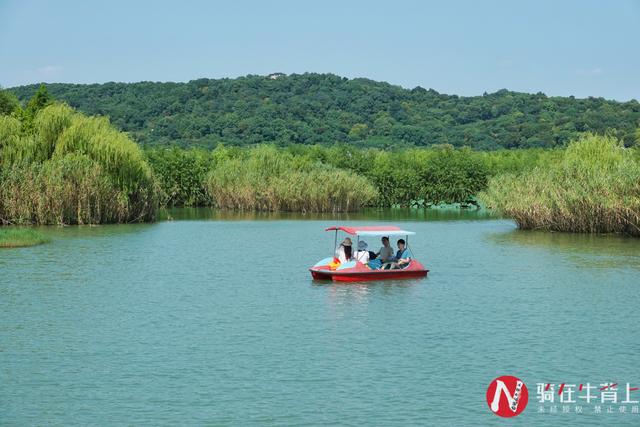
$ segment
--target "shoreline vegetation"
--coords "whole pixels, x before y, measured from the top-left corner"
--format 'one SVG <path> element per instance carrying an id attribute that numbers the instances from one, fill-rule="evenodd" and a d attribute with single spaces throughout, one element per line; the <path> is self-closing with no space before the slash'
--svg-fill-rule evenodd
<path id="1" fill-rule="evenodd" d="M 165 196 L 163 203 L 167 206 L 210 206 L 243 210 L 278 210 L 332 212 L 356 210 L 362 207 L 401 207 L 426 208 L 442 204 L 456 204 L 464 208 L 473 208 L 479 206 L 475 196 L 486 187 L 489 178 L 498 174 L 523 171 L 548 163 L 561 156 L 562 151 L 537 149 L 482 152 L 445 146 L 389 151 L 374 149 L 362 149 L 337 144 L 331 147 L 317 146 L 291 146 L 282 148 L 271 145 L 259 145 L 251 147 L 227 147 L 220 145 L 214 149 L 146 148 L 145 152 L 152 168 L 156 172 Z"/>
<path id="2" fill-rule="evenodd" d="M 154 221 L 159 207 L 186 206 L 204 206 L 243 211 L 342 212 L 356 211 L 364 207 L 397 207 L 428 208 L 445 204 L 477 209 L 481 203 L 514 219 L 520 228 L 591 233 L 618 233 L 640 236 L 640 150 L 619 139 L 616 132 L 604 134 L 582 133 L 565 147 L 480 151 L 448 144 L 390 149 L 360 148 L 348 143 L 277 146 L 273 144 L 256 144 L 245 147 L 218 145 L 213 149 L 151 146 L 140 146 L 125 133 L 118 130 L 104 117 L 88 117 L 64 104 L 52 101 L 44 84 L 24 108 L 6 91 L 0 91 L 0 224 L 89 224 Z"/>
<path id="3" fill-rule="evenodd" d="M 535 229 L 553 231 L 569 231 L 583 233 L 618 233 L 640 237 L 640 164 L 637 153 L 625 148 L 619 140 L 612 136 L 600 136 L 588 134 L 569 144 L 559 161 L 518 174 L 506 174 L 494 177 L 481 197 L 490 207 L 494 207 L 515 220 L 521 229 Z"/>
<path id="4" fill-rule="evenodd" d="M 48 224 L 94 224 L 116 222 L 153 221 L 156 214 L 159 190 L 156 179 L 139 146 L 124 133 L 116 130 L 105 117 L 89 117 L 76 112 L 66 105 L 52 102 L 44 85 L 24 109 L 18 107 L 9 115 L 0 116 L 0 223 L 5 225 Z"/>
<path id="5" fill-rule="evenodd" d="M 49 242 L 51 240 L 46 237 L 40 232 L 30 228 L 0 227 L 0 248 L 16 248 L 33 246 Z"/>

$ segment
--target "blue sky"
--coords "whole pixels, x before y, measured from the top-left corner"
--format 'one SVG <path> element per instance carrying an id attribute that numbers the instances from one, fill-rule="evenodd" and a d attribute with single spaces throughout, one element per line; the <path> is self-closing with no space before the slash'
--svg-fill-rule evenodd
<path id="1" fill-rule="evenodd" d="M 417 85 L 450 94 L 475 95 L 504 88 L 526 92 L 543 92 L 549 95 L 599 96 L 619 100 L 640 99 L 640 0 L 488 1 L 334 1 L 310 2 L 296 1 L 132 1 L 61 1 L 0 0 L 0 85 L 7 87 L 35 82 L 186 81 L 202 77 L 217 78 L 282 71 L 286 73 L 329 72 L 348 77 L 365 77 L 411 88 Z"/>

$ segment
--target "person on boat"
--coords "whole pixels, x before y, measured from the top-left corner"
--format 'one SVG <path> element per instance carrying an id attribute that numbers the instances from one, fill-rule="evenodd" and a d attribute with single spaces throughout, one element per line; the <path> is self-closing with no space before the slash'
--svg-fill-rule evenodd
<path id="1" fill-rule="evenodd" d="M 336 252 L 336 257 L 339 259 L 340 263 L 345 263 L 352 259 L 352 241 L 348 236 L 340 245 Z"/>
<path id="2" fill-rule="evenodd" d="M 400 269 L 406 267 L 410 262 L 413 256 L 410 250 L 406 247 L 406 243 L 404 239 L 399 239 L 397 242 L 398 250 L 395 257 L 396 261 L 392 264 L 391 269 Z"/>
<path id="3" fill-rule="evenodd" d="M 393 249 L 390 244 L 389 237 L 385 236 L 381 238 L 382 246 L 376 255 L 376 258 L 379 259 L 383 263 L 388 262 L 393 259 Z"/>
<path id="4" fill-rule="evenodd" d="M 369 262 L 370 256 L 368 249 L 367 251 L 368 245 L 365 241 L 359 241 L 358 243 L 358 247 L 355 255 L 355 259 L 365 265 Z"/>

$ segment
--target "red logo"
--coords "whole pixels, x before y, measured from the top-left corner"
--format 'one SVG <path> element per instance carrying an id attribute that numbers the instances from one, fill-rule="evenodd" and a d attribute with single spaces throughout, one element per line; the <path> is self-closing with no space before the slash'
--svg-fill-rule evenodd
<path id="1" fill-rule="evenodd" d="M 526 386 L 519 378 L 512 376 L 500 376 L 492 381 L 488 387 L 486 395 L 487 403 L 492 412 L 501 417 L 513 417 L 518 415 L 523 412 L 528 402 L 528 391 Z"/>

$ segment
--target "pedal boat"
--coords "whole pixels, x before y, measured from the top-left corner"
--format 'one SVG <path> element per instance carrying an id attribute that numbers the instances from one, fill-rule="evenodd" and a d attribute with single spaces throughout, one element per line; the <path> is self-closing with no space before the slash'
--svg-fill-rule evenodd
<path id="1" fill-rule="evenodd" d="M 417 278 L 426 277 L 429 271 L 418 261 L 412 258 L 408 265 L 400 269 L 379 269 L 373 270 L 360 262 L 353 260 L 335 266 L 335 257 L 328 257 L 318 262 L 309 269 L 314 280 L 329 280 L 347 282 L 355 282 L 394 279 Z M 341 231 L 353 236 L 357 236 L 357 243 L 361 236 L 375 237 L 392 236 L 404 236 L 407 248 L 409 248 L 409 236 L 416 233 L 404 230 L 396 226 L 332 226 L 324 231 L 335 231 L 334 248 L 334 253 L 336 252 L 338 239 L 338 232 Z"/>

